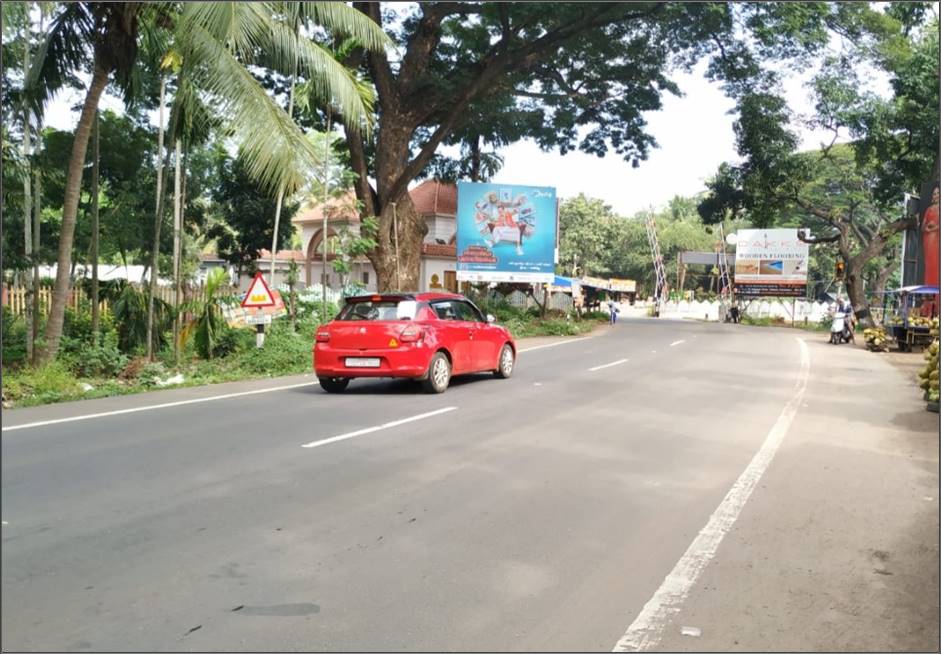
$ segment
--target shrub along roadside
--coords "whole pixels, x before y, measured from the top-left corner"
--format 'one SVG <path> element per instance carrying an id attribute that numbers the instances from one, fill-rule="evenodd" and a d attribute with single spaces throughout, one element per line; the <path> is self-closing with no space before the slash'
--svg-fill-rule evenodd
<path id="1" fill-rule="evenodd" d="M 3 365 L 3 405 L 22 407 L 58 402 L 138 393 L 162 388 L 161 383 L 177 375 L 182 375 L 183 381 L 169 386 L 175 388 L 312 372 L 311 350 L 314 333 L 319 323 L 319 309 L 302 312 L 297 323 L 297 331 L 292 331 L 288 318 L 277 319 L 266 331 L 265 346 L 260 350 L 255 347 L 255 335 L 252 329 L 231 329 L 223 325 L 214 337 L 213 359 L 199 358 L 197 339 L 189 339 L 181 354 L 181 364 L 175 367 L 172 343 L 160 350 L 157 362 L 149 363 L 136 352 L 127 355 L 118 348 L 119 334 L 110 324 L 97 344 L 89 343 L 81 323 L 77 320 L 75 332 L 63 338 L 64 347 L 59 360 L 37 369 Z M 507 327 L 516 338 L 539 336 L 572 336 L 586 333 L 608 318 L 606 313 L 589 314 L 578 320 L 557 311 L 541 319 L 536 312 L 500 305 L 483 308 L 497 317 L 497 322 Z"/>
<path id="2" fill-rule="evenodd" d="M 795 321 L 792 326 L 790 319 L 778 316 L 757 318 L 746 315 L 741 316 L 741 324 L 756 326 L 767 326 L 793 328 L 801 329 L 809 331 L 828 331 L 830 326 L 831 319 L 827 317 L 823 320 L 816 322 L 809 322 L 806 324 L 801 320 Z"/>

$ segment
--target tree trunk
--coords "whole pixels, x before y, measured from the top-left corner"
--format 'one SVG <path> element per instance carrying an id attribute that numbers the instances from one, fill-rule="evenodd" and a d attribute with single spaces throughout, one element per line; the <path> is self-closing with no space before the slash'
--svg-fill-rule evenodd
<path id="1" fill-rule="evenodd" d="M 870 327 L 872 323 L 867 300 L 865 295 L 862 272 L 862 266 L 856 263 L 848 263 L 845 272 L 845 279 L 847 292 L 855 315 L 861 324 Z"/>
<path id="2" fill-rule="evenodd" d="M 471 165 L 470 176 L 472 182 L 480 182 L 480 176 L 481 159 L 480 154 L 480 136 L 476 134 L 470 143 L 471 155 Z"/>
<path id="3" fill-rule="evenodd" d="M 148 360 L 153 360 L 153 333 L 154 311 L 154 297 L 159 269 L 158 262 L 159 247 L 163 208 L 162 179 L 164 165 L 162 161 L 164 146 L 164 121 L 163 117 L 166 85 L 166 76 L 162 74 L 161 79 L 158 120 L 159 124 L 158 131 L 157 171 L 156 188 L 156 202 L 154 224 L 154 238 L 150 268 L 150 277 L 148 291 L 148 305 L 146 339 L 146 355 Z"/>
<path id="4" fill-rule="evenodd" d="M 95 345 L 99 343 L 100 320 L 99 301 L 99 283 L 98 270 L 99 248 L 99 173 L 100 147 L 100 132 L 99 115 L 96 110 L 94 132 L 94 144 L 92 176 L 92 224 L 91 247 L 92 281 L 91 290 L 92 332 Z"/>
<path id="5" fill-rule="evenodd" d="M 377 205 L 375 214 L 378 218 L 377 248 L 367 255 L 375 268 L 379 293 L 396 290 L 397 282 L 403 291 L 418 291 L 420 284 L 421 247 L 428 226 L 415 209 L 406 188 L 393 197 L 390 193 L 409 155 L 409 142 L 412 132 L 411 128 L 380 126 L 376 154 Z M 394 222 L 397 223 L 399 250 L 398 272 L 400 280 L 396 279 L 395 241 Z M 382 117 L 391 125 L 395 125 L 395 116 Z M 395 206 L 395 221 L 393 221 L 393 202 Z M 365 203 L 364 198 L 358 198 Z"/>
<path id="6" fill-rule="evenodd" d="M 408 195 L 404 194 L 395 204 L 396 221 L 393 221 L 393 209 L 391 201 L 383 207 L 379 219 L 379 231 L 377 239 L 381 246 L 367 254 L 376 271 L 378 289 L 379 293 L 394 291 L 397 286 L 403 291 L 419 291 L 420 281 L 421 244 L 427 229 L 423 219 L 418 215 Z M 395 222 L 398 228 L 399 253 L 398 272 L 396 267 L 393 228 Z"/>
<path id="7" fill-rule="evenodd" d="M 876 298 L 884 294 L 888 279 L 897 268 L 898 262 L 891 257 L 888 257 L 886 266 L 879 270 L 873 281 L 873 287 L 872 285 L 873 294 Z"/>
<path id="8" fill-rule="evenodd" d="M 83 169 L 92 125 L 101 95 L 108 81 L 109 73 L 96 57 L 94 64 L 94 71 L 76 130 L 68 167 L 65 185 L 62 221 L 58 248 L 57 271 L 50 312 L 45 331 L 45 346 L 38 360 L 40 364 L 47 363 L 56 357 L 62 333 L 65 309 L 71 285 L 68 273 L 72 263 L 72 252 L 77 214 L 80 195 Z"/>

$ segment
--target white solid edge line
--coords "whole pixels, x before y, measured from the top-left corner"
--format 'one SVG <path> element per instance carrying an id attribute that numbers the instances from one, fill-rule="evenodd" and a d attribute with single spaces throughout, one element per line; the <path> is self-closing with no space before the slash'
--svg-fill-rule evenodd
<path id="1" fill-rule="evenodd" d="M 221 395 L 159 404 L 77 416 L 43 421 L 39 421 L 6 427 L 1 427 L 0 432 L 4 432 L 96 418 L 158 409 L 212 401 L 289 389 L 309 385 L 313 385 L 318 382 L 304 382 L 302 383 L 249 391 Z M 590 339 L 594 336 L 587 336 L 523 349 L 517 353 L 527 352 Z"/>
<path id="2" fill-rule="evenodd" d="M 670 344 L 671 347 L 676 345 L 681 344 L 685 342 L 685 340 L 677 340 L 679 341 L 675 341 Z"/>
<path id="3" fill-rule="evenodd" d="M 800 348 L 801 365 L 797 381 L 795 394 L 785 406 L 758 451 L 681 558 L 614 647 L 612 652 L 642 651 L 655 648 L 661 639 L 663 629 L 668 621 L 679 612 L 692 587 L 717 550 L 721 542 L 733 525 L 758 482 L 769 466 L 788 431 L 806 390 L 810 365 L 809 351 L 803 338 L 797 338 Z"/>
<path id="4" fill-rule="evenodd" d="M 85 420 L 102 417 L 125 414 L 171 407 L 207 402 L 225 399 L 272 392 L 316 384 L 318 382 L 304 382 L 301 383 L 261 389 L 179 401 L 111 411 L 36 422 L 26 423 L 21 425 L 7 426 L 2 427 L 2 432 L 24 429 L 62 423 Z"/>
<path id="5" fill-rule="evenodd" d="M 621 359 L 619 360 L 587 369 L 592 372 L 595 371 L 614 366 L 622 364 L 628 361 L 628 359 Z"/>
<path id="6" fill-rule="evenodd" d="M 519 350 L 518 353 L 527 352 L 562 345 L 587 340 L 595 337 L 593 336 L 586 336 L 573 339 L 567 340 L 541 345 L 531 347 Z"/>
<path id="7" fill-rule="evenodd" d="M 305 448 L 312 448 L 348 439 L 401 425 L 407 423 L 424 419 L 452 411 L 459 407 L 453 406 L 444 408 L 398 420 L 385 423 L 377 426 L 366 428 L 329 438 L 311 442 L 301 445 Z"/>

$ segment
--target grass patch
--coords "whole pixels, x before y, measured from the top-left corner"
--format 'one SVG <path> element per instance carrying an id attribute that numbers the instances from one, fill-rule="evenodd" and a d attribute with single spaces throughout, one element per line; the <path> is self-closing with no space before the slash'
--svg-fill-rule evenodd
<path id="1" fill-rule="evenodd" d="M 312 347 L 319 317 L 314 311 L 298 320 L 296 332 L 291 330 L 288 319 L 279 319 L 267 328 L 264 348 L 256 349 L 254 329 L 228 329 L 219 338 L 219 350 L 223 355 L 208 359 L 198 358 L 192 339 L 181 352 L 179 365 L 175 364 L 172 346 L 166 346 L 158 354 L 156 362 L 148 362 L 140 356 L 128 356 L 119 351 L 116 333 L 112 329 L 105 333 L 97 345 L 90 343 L 84 334 L 76 333 L 64 336 L 60 360 L 35 370 L 24 365 L 18 350 L 5 350 L 14 365 L 5 360 L 2 380 L 4 406 L 24 407 L 67 401 L 133 394 L 150 391 L 265 378 L 312 372 Z M 495 305 L 483 309 L 495 315 L 498 323 L 508 328 L 515 338 L 543 336 L 574 336 L 589 332 L 599 324 L 608 322 L 608 314 L 603 312 L 586 314 L 578 319 L 562 312 L 552 312 L 543 319 L 536 310 L 525 310 L 505 305 Z M 158 384 L 178 374 L 183 376 L 183 383 L 164 386 Z M 10 327 L 15 328 L 12 320 L 7 320 Z"/>
<path id="2" fill-rule="evenodd" d="M 741 316 L 741 324 L 766 327 L 768 326 L 777 327 L 793 328 L 816 332 L 829 331 L 829 320 L 814 322 L 809 321 L 805 324 L 802 320 L 795 321 L 792 326 L 790 319 L 781 316 L 757 318 L 746 315 Z"/>

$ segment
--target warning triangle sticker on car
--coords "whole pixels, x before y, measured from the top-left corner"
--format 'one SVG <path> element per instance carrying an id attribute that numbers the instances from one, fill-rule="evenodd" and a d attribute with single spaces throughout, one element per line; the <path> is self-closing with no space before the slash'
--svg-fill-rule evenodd
<path id="1" fill-rule="evenodd" d="M 260 272 L 259 271 L 253 279 L 241 304 L 242 308 L 258 308 L 275 306 L 276 302 L 272 293 Z"/>

